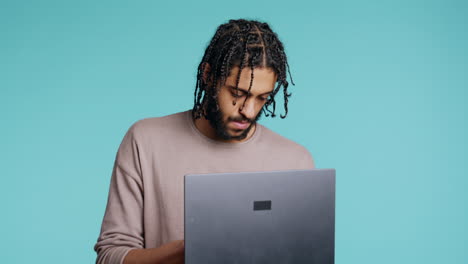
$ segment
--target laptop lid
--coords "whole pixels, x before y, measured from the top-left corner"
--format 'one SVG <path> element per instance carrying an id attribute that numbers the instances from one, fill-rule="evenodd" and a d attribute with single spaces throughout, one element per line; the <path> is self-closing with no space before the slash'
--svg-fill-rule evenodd
<path id="1" fill-rule="evenodd" d="M 185 263 L 217 263 L 301 263 L 334 264 L 335 196 L 335 169 L 315 169 L 306 170 L 236 173 L 185 175 Z"/>

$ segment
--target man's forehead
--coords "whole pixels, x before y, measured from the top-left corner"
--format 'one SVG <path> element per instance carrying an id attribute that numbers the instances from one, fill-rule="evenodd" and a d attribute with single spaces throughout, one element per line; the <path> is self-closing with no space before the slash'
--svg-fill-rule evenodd
<path id="1" fill-rule="evenodd" d="M 273 68 L 269 67 L 255 67 L 253 68 L 254 74 L 255 74 L 260 71 L 265 73 L 272 74 L 275 78 L 276 76 L 276 72 Z M 237 77 L 239 72 L 239 66 L 233 66 L 230 70 L 229 76 L 227 77 Z M 250 76 L 251 74 L 252 69 L 249 67 L 243 67 L 242 69 L 241 76 Z"/>
<path id="2" fill-rule="evenodd" d="M 237 79 L 239 76 L 239 81 L 238 86 L 239 90 L 246 92 L 248 91 L 251 84 L 253 74 L 253 79 L 251 91 L 252 94 L 263 94 L 272 92 L 273 89 L 277 80 L 277 75 L 273 69 L 264 67 L 260 68 L 254 68 L 253 73 L 251 69 L 247 67 L 242 69 L 240 77 L 238 74 L 239 69 L 240 68 L 236 67 L 231 70 L 231 73 L 227 79 L 225 85 L 229 88 L 236 88 Z"/>
<path id="3" fill-rule="evenodd" d="M 273 92 L 273 89 L 270 89 L 270 88 L 264 91 L 255 91 L 258 89 L 251 89 L 250 92 L 248 91 L 248 87 L 243 87 L 237 86 L 238 90 L 244 93 L 248 93 L 255 95 L 256 95 L 257 92 L 259 95 L 263 95 L 268 94 Z M 236 89 L 235 85 L 228 85 L 230 84 L 226 85 L 229 89 L 236 90 Z"/>

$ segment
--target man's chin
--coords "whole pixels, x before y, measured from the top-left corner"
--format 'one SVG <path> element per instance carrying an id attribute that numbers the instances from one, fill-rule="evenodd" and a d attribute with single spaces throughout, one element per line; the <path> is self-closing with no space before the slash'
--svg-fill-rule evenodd
<path id="1" fill-rule="evenodd" d="M 247 136 L 247 134 L 240 134 L 238 135 L 232 135 L 227 139 L 225 140 L 240 141 L 244 140 Z"/>
<path id="2" fill-rule="evenodd" d="M 231 139 L 235 139 L 239 140 L 244 139 L 247 135 L 247 133 L 245 133 L 245 130 L 241 130 L 243 131 L 240 131 L 229 133 L 229 135 Z"/>
<path id="3" fill-rule="evenodd" d="M 244 129 L 229 129 L 228 134 L 230 138 L 230 139 L 235 140 L 242 140 L 246 138 L 253 127 L 253 125 L 250 125 L 248 128 Z"/>

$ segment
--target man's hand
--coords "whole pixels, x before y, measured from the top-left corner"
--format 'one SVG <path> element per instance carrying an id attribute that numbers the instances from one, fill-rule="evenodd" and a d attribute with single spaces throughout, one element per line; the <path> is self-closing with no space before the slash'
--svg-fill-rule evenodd
<path id="1" fill-rule="evenodd" d="M 129 251 L 124 260 L 122 264 L 133 264 L 137 263 L 142 264 L 184 264 L 184 240 L 176 240 L 165 244 L 157 248 L 143 249 L 133 249 Z"/>

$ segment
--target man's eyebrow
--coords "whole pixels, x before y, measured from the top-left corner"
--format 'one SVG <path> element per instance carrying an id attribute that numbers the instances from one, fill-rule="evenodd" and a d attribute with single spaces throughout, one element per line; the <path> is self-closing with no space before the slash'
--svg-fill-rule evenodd
<path id="1" fill-rule="evenodd" d="M 238 86 L 239 91 L 240 91 L 247 94 L 248 92 L 249 91 L 243 88 L 239 87 Z M 234 89 L 235 91 L 236 87 L 232 85 L 231 85 L 227 85 L 230 89 Z M 270 91 L 262 94 L 260 95 L 265 95 L 270 94 L 274 91 Z"/>

